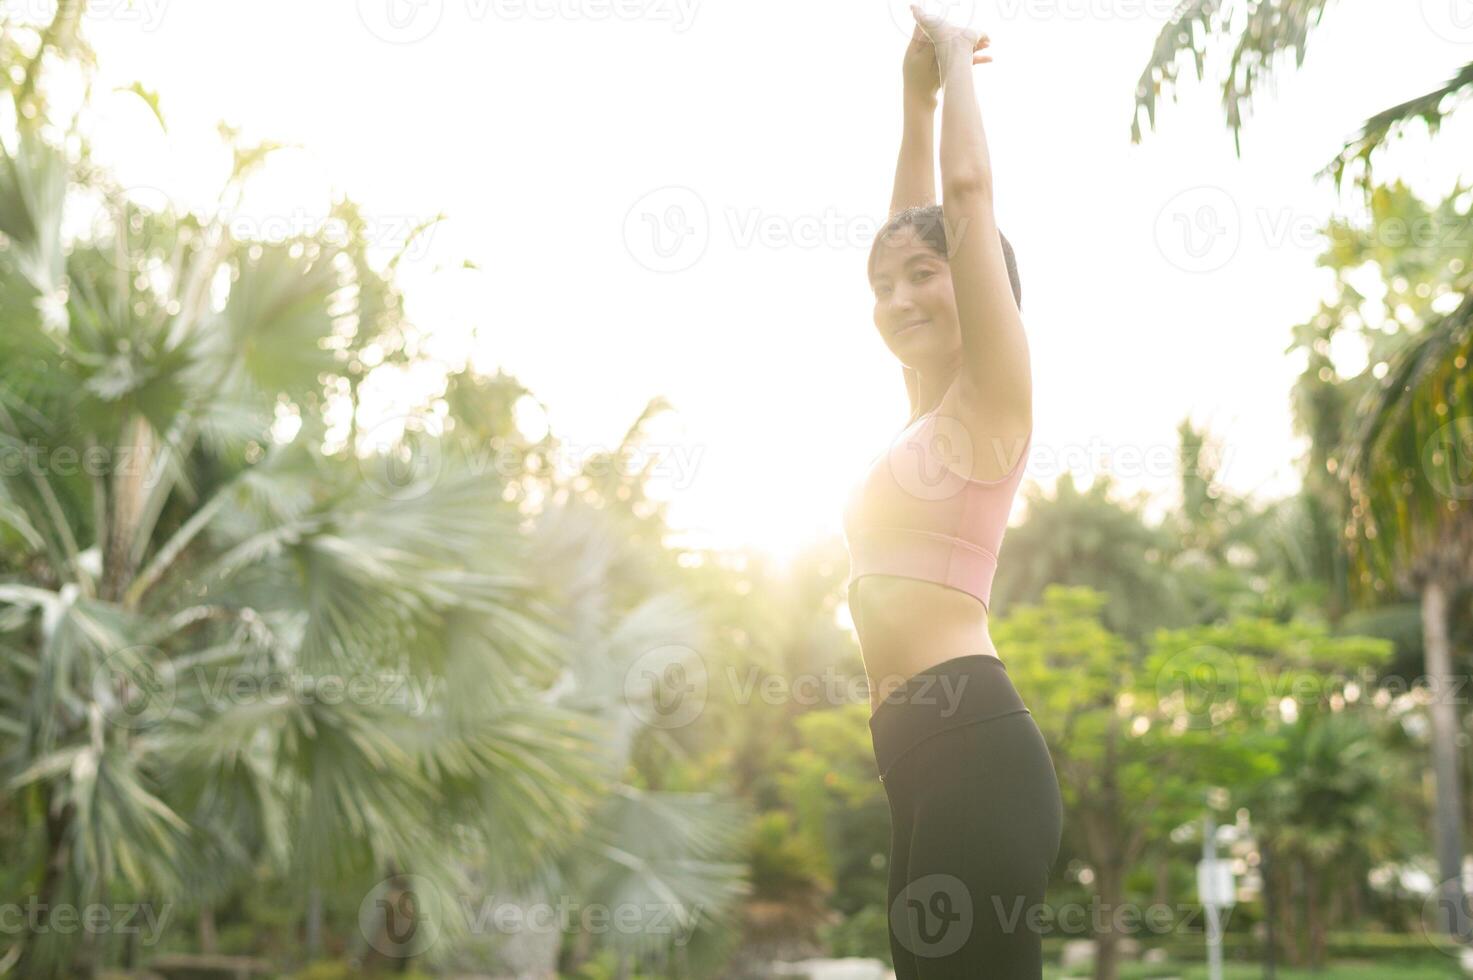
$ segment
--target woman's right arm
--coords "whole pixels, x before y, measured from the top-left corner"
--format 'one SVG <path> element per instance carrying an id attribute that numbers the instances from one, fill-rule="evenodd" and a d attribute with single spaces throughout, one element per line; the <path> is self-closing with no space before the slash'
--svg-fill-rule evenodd
<path id="1" fill-rule="evenodd" d="M 903 131 L 889 213 L 891 217 L 909 207 L 936 204 L 935 170 L 935 121 L 940 83 L 939 69 L 934 46 L 918 24 L 903 59 Z"/>

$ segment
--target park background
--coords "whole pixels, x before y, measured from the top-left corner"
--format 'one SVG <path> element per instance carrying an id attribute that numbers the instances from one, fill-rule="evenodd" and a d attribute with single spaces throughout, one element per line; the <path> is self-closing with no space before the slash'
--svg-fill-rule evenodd
<path id="1" fill-rule="evenodd" d="M 890 192 L 906 6 L 423 3 L 409 5 L 10 4 L 1 9 L 0 336 L 0 717 L 3 968 L 18 976 L 240 969 L 326 977 L 380 970 L 605 977 L 770 976 L 775 960 L 888 957 L 883 908 L 886 807 L 870 758 L 862 666 L 844 611 L 837 517 L 844 490 L 903 417 L 904 386 L 873 330 L 862 263 Z M 1240 884 L 1224 942 L 1232 970 L 1408 977 L 1453 975 L 1460 957 L 1440 918 L 1463 894 L 1473 444 L 1469 396 L 1470 117 L 1454 111 L 1473 87 L 1473 16 L 1465 1 L 1100 2 L 952 4 L 949 15 L 990 31 L 997 63 L 976 69 L 1004 229 L 1017 247 L 1036 379 L 1036 443 L 996 586 L 994 636 L 1058 763 L 1067 823 L 1049 905 L 1121 913 L 1052 924 L 1051 970 L 1083 939 L 1097 943 L 1080 976 L 1200 976 L 1204 939 L 1193 874 L 1209 809 Z M 517 920 L 562 901 L 575 917 L 553 928 Z M 578 917 L 578 910 L 633 912 L 624 927 Z M 101 908 L 93 928 L 57 915 Z"/>

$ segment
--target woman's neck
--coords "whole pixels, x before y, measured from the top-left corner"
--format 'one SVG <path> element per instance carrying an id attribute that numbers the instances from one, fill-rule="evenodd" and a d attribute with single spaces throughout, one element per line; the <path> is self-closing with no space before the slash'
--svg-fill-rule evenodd
<path id="1" fill-rule="evenodd" d="M 918 404 L 922 412 L 929 411 L 938 406 L 947 391 L 955 380 L 957 375 L 956 365 L 951 365 L 947 369 L 918 375 L 919 382 L 917 392 Z"/>

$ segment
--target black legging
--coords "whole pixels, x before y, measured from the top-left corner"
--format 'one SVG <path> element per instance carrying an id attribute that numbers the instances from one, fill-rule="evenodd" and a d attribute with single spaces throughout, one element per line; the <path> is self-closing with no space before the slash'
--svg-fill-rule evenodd
<path id="1" fill-rule="evenodd" d="M 980 654 L 954 658 L 914 675 L 884 699 L 869 720 L 877 768 L 886 790 L 892 821 L 889 876 L 889 940 L 897 980 L 1039 980 L 1042 976 L 1041 925 L 1052 921 L 1043 906 L 1046 883 L 1061 842 L 1063 811 L 1057 778 L 1045 740 L 998 657 Z"/>

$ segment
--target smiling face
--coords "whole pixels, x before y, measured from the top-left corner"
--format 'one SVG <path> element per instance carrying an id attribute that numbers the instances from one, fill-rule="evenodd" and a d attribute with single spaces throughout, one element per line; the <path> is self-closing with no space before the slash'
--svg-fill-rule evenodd
<path id="1" fill-rule="evenodd" d="M 905 366 L 923 370 L 949 362 L 960 347 L 961 335 L 949 264 L 943 257 L 924 240 L 913 226 L 903 226 L 887 236 L 876 251 L 871 284 L 875 297 L 874 322 L 887 346 Z"/>

